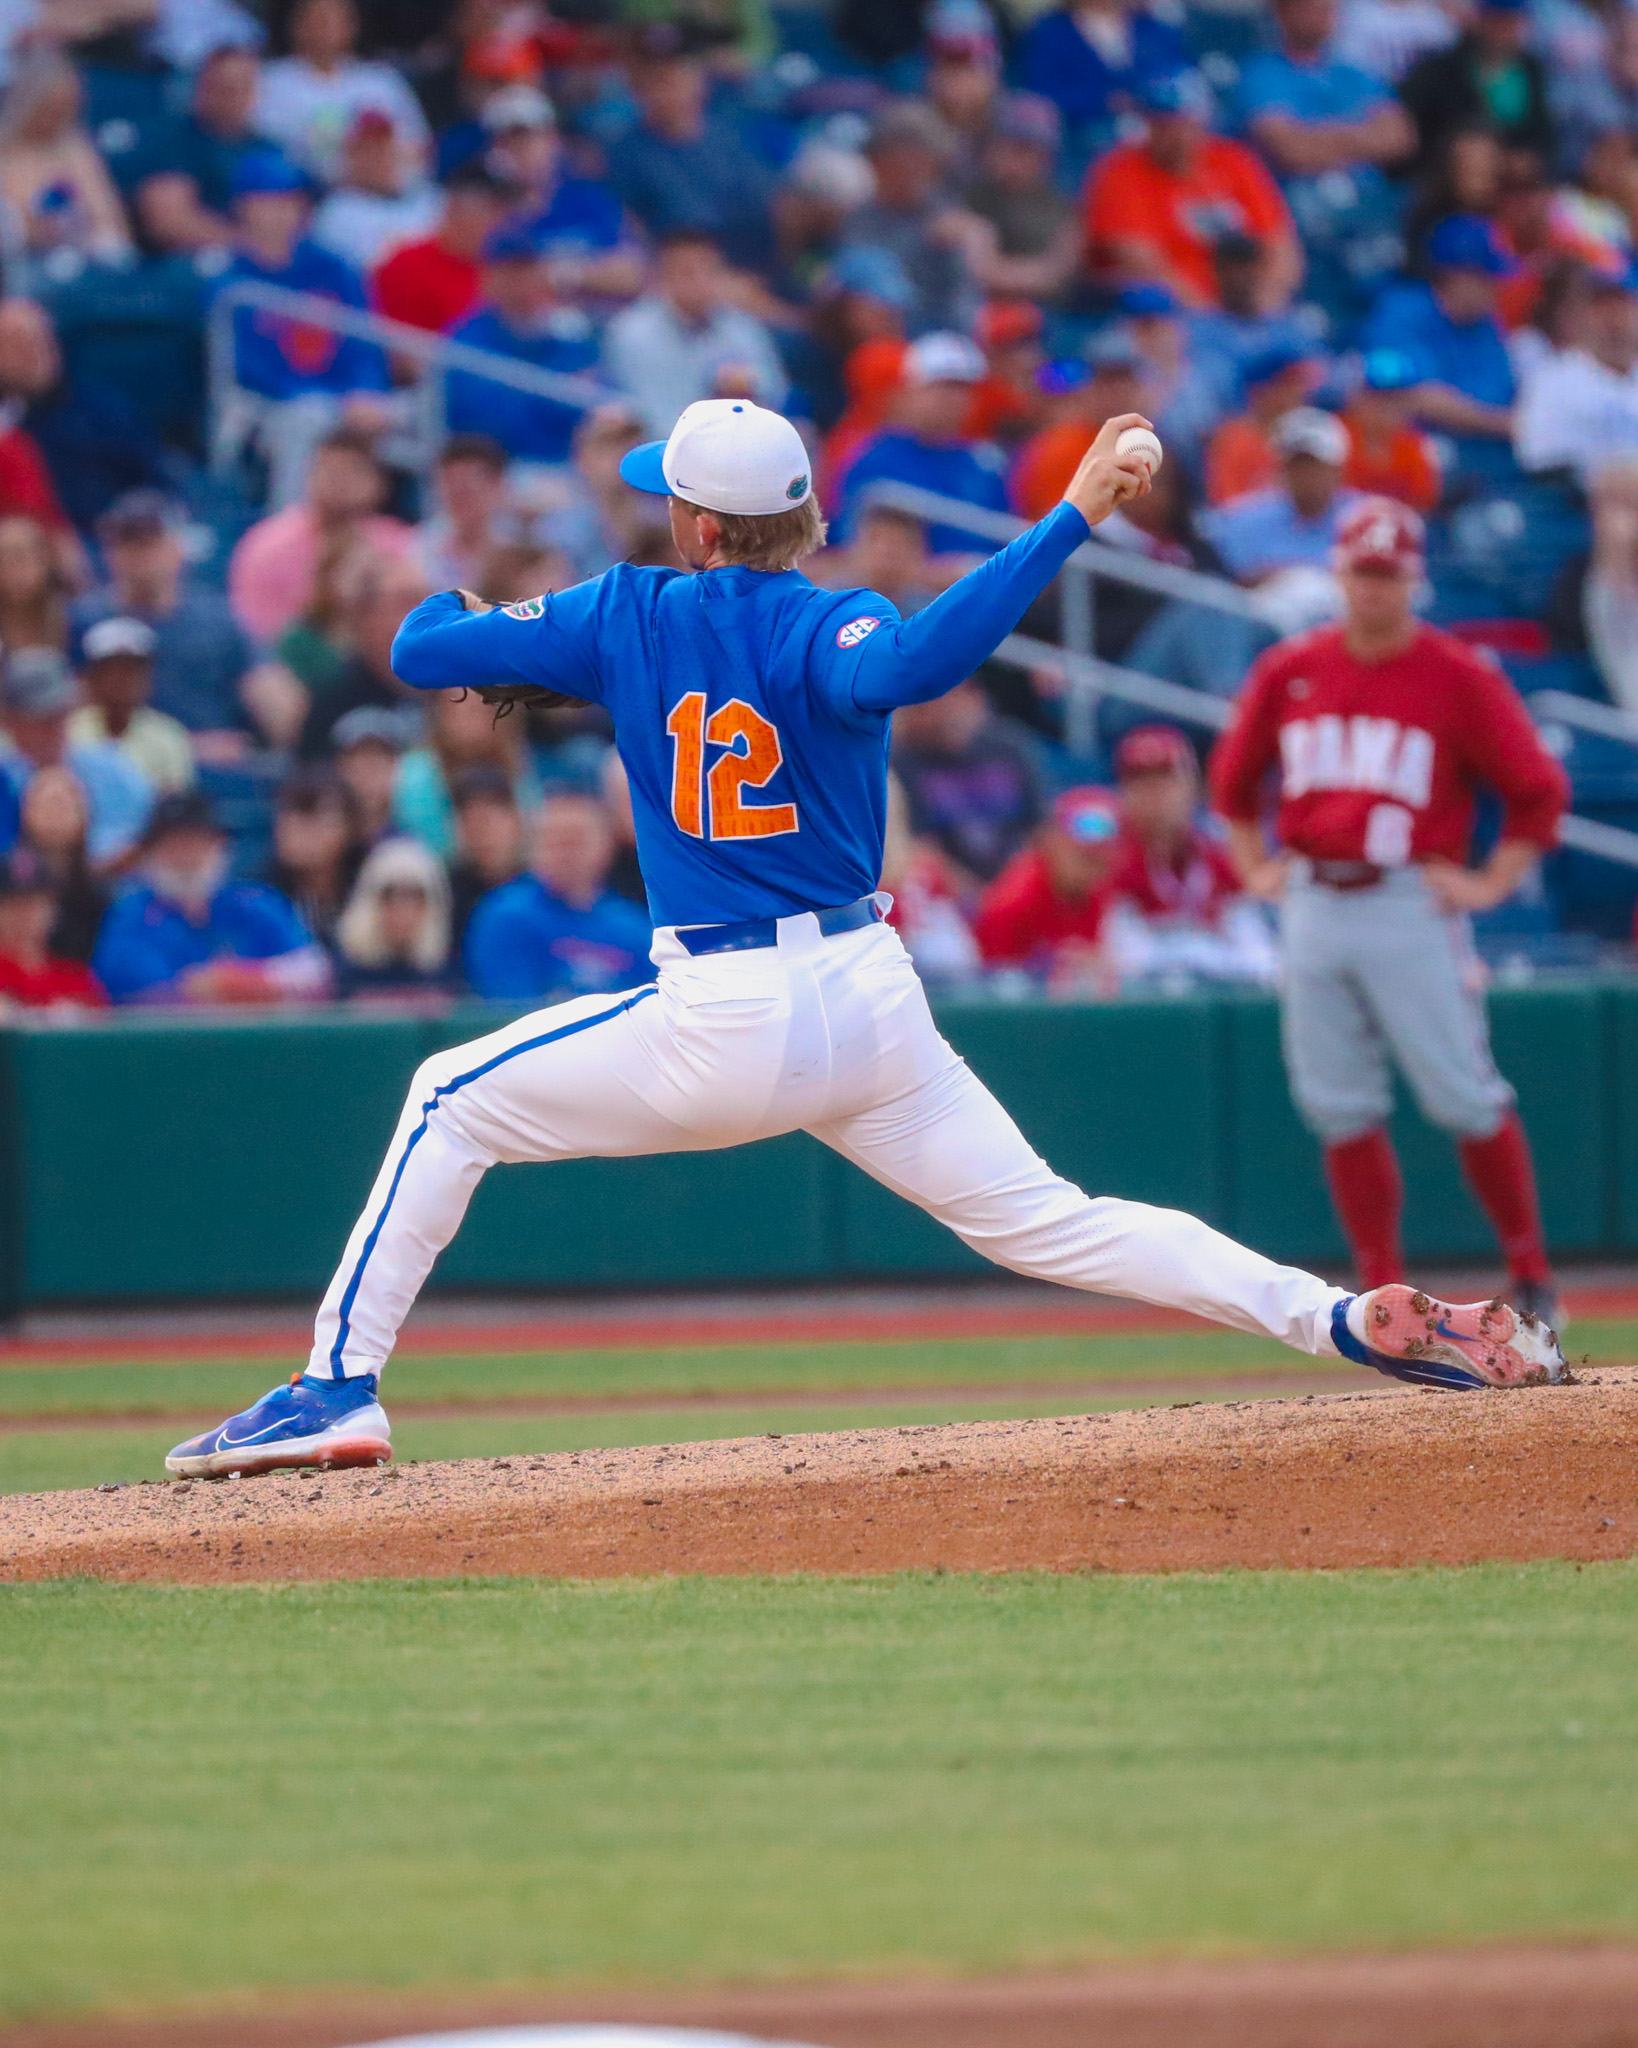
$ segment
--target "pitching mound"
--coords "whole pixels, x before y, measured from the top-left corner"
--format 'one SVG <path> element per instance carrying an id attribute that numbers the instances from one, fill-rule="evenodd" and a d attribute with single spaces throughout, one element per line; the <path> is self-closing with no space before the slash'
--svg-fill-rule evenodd
<path id="1" fill-rule="evenodd" d="M 1056 1419 L 858 1431 L 209 1482 L 180 1482 L 0 1498 L 0 1579 L 86 1574 L 119 1579 L 195 1581 L 455 1574 L 870 1573 L 916 1568 L 1158 1571 L 1463 1563 L 1502 1557 L 1614 1558 L 1638 1548 L 1632 1469 L 1638 1437 L 1638 1372 L 1627 1368 L 1569 1387 L 1466 1396 L 1403 1391 L 1213 1404 Z"/>
<path id="2" fill-rule="evenodd" d="M 502 1993 L 453 1996 L 352 1993 L 229 2011 L 98 2017 L 0 2028 L 0 2048 L 245 2048 L 334 2048 L 408 2034 L 519 2023 L 618 2022 L 713 2029 L 818 2048 L 1133 2048 L 1638 2048 L 1638 1951 L 1621 1947 L 1510 1949 L 1256 1962 L 1154 1964 L 968 1981 L 745 1988 L 588 1995 Z"/>

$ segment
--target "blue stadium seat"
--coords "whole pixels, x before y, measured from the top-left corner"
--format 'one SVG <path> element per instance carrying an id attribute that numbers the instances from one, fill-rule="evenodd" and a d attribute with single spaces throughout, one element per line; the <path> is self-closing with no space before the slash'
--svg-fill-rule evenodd
<path id="1" fill-rule="evenodd" d="M 40 295 L 56 326 L 70 373 L 115 386 L 145 413 L 156 432 L 169 443 L 193 448 L 201 445 L 205 403 L 205 366 L 201 275 L 191 260 L 174 257 L 122 270 L 93 264 L 67 282 L 46 288 Z"/>
<path id="2" fill-rule="evenodd" d="M 1559 923 L 1564 930 L 1584 932 L 1605 940 L 1626 941 L 1632 938 L 1634 913 L 1638 905 L 1638 870 L 1563 847 L 1550 855 L 1543 865 L 1546 886 L 1557 907 Z M 1638 800 L 1603 805 L 1577 800 L 1577 814 L 1638 833 Z"/>
<path id="3" fill-rule="evenodd" d="M 231 841 L 232 869 L 241 879 L 256 875 L 271 857 L 275 795 L 290 765 L 282 759 L 262 757 L 237 765 L 201 765 L 198 778 L 199 787 L 210 799 Z"/>
<path id="4" fill-rule="evenodd" d="M 1535 618 L 1545 613 L 1566 566 L 1590 547 L 1590 523 L 1580 497 L 1562 487 L 1514 471 L 1510 478 L 1473 493 L 1447 515 L 1429 523 L 1429 570 L 1438 598 L 1435 615 L 1439 621 L 1492 616 Z"/>

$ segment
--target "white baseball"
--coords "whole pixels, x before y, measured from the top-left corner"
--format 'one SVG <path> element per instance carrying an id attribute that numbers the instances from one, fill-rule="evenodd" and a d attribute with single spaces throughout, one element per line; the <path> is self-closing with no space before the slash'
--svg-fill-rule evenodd
<path id="1" fill-rule="evenodd" d="M 1143 462 L 1151 476 L 1161 465 L 1163 458 L 1162 445 L 1157 435 L 1148 428 L 1131 427 L 1122 431 L 1117 439 L 1114 452 L 1117 458 L 1135 456 Z"/>

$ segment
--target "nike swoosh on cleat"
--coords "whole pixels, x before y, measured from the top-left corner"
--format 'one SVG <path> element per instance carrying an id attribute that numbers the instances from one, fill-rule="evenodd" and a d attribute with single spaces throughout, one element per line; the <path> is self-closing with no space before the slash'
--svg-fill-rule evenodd
<path id="1" fill-rule="evenodd" d="M 1471 1342 L 1475 1340 L 1451 1329 L 1441 1320 L 1436 1326 L 1436 1334 L 1458 1343 Z"/>
<path id="2" fill-rule="evenodd" d="M 290 1418 L 284 1422 L 276 1421 L 245 1437 L 236 1439 L 230 1437 L 227 1433 L 229 1425 L 224 1425 L 219 1440 L 219 1448 L 235 1448 L 248 1446 L 270 1432 L 285 1427 Z"/>

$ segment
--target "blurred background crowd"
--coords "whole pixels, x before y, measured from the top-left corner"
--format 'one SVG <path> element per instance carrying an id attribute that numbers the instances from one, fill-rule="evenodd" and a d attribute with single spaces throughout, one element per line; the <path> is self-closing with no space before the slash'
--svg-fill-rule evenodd
<path id="1" fill-rule="evenodd" d="M 1619 0 L 1284 0 L 1266 6 L 1031 0 L 293 0 L 8 0 L 0 26 L 0 1003 L 68 1015 L 101 1005 L 546 1000 L 644 980 L 649 931 L 619 761 L 596 709 L 495 718 L 470 697 L 416 697 L 391 675 L 393 632 L 422 594 L 459 583 L 502 602 L 561 588 L 619 561 L 674 565 L 662 507 L 620 484 L 619 457 L 702 395 L 745 394 L 788 413 L 810 439 L 832 537 L 813 578 L 878 590 L 909 613 L 1058 496 L 1104 418 L 1141 409 L 1168 448 L 1154 492 L 1099 531 L 1118 558 L 1210 576 L 1231 603 L 1102 578 L 1077 630 L 1099 660 L 1228 701 L 1261 647 L 1338 609 L 1329 548 L 1360 493 L 1391 494 L 1430 518 L 1428 615 L 1493 653 L 1536 704 L 1586 816 L 1638 823 L 1638 469 L 1638 18 Z M 897 718 L 886 889 L 930 979 L 1079 994 L 1273 975 L 1273 943 L 1199 807 L 1209 720 L 1169 724 L 1116 690 L 1073 705 L 1062 667 L 1013 658 Z M 1527 962 L 1575 961 L 1630 934 L 1638 871 L 1565 851 L 1480 936 Z M 1066 582 L 1023 625 L 1032 645 L 1072 638 Z"/>

